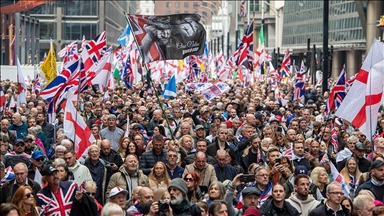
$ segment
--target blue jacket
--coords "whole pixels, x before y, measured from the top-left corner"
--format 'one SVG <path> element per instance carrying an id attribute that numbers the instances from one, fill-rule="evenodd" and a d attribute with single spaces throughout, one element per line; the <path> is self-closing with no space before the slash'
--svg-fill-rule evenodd
<path id="1" fill-rule="evenodd" d="M 184 168 L 180 167 L 181 166 L 176 166 L 175 170 L 173 172 L 173 176 L 171 172 L 171 170 L 167 167 L 169 166 L 166 166 L 168 174 L 171 180 L 175 178 L 182 178 L 182 176 L 184 172 Z"/>
<path id="2" fill-rule="evenodd" d="M 357 194 L 362 190 L 364 189 L 367 190 L 371 191 L 375 197 L 376 200 L 380 200 L 380 201 L 384 202 L 384 197 L 378 197 L 376 193 L 372 183 L 371 180 L 371 179 L 367 180 L 366 182 L 359 186 L 358 187 L 355 193 L 356 194 Z M 382 187 L 383 190 L 384 188 L 384 186 L 380 186 Z"/>
<path id="3" fill-rule="evenodd" d="M 218 181 L 223 182 L 228 179 L 232 181 L 237 174 L 236 170 L 233 166 L 227 165 L 225 165 L 223 169 L 219 168 L 220 167 L 216 164 L 214 167 Z"/>

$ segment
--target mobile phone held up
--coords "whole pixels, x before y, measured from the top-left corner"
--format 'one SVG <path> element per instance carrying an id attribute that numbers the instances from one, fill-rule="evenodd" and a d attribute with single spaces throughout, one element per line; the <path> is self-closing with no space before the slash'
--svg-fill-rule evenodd
<path id="1" fill-rule="evenodd" d="M 244 174 L 244 175 L 240 177 L 240 181 L 243 182 L 247 183 L 250 182 L 254 182 L 255 180 L 255 176 L 252 174 Z"/>

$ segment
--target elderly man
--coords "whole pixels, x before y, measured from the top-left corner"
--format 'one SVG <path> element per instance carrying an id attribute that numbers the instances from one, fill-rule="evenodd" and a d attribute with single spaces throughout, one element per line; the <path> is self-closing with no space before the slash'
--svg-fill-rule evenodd
<path id="1" fill-rule="evenodd" d="M 189 201 L 187 196 L 188 192 L 188 188 L 187 184 L 183 179 L 177 178 L 172 180 L 168 187 L 168 190 L 171 196 L 170 206 L 174 215 L 201 215 L 201 211 L 199 207 L 194 203 L 192 203 Z M 156 202 L 152 204 L 151 209 L 156 210 L 156 204 L 158 207 L 158 202 L 157 204 Z"/>
<path id="2" fill-rule="evenodd" d="M 2 203 L 11 202 L 11 200 L 16 190 L 21 186 L 29 186 L 32 188 L 32 192 L 35 197 L 37 193 L 40 189 L 41 189 L 39 183 L 27 178 L 28 174 L 28 168 L 26 164 L 22 163 L 18 163 L 13 167 L 15 178 L 16 179 L 11 180 L 3 185 L 1 189 L 0 190 L 0 204 Z"/>
<path id="3" fill-rule="evenodd" d="M 148 126 L 147 129 L 148 136 L 152 136 L 153 134 L 154 129 L 155 127 L 163 122 L 162 111 L 159 109 L 158 109 L 154 111 L 153 114 L 152 120 L 150 121 Z"/>
<path id="4" fill-rule="evenodd" d="M 193 163 L 186 166 L 183 174 L 183 178 L 185 177 L 186 173 L 191 172 L 197 172 L 201 176 L 201 180 L 200 185 L 203 185 L 209 187 L 209 186 L 213 181 L 217 181 L 216 173 L 214 167 L 211 165 L 207 163 L 207 157 L 205 153 L 201 152 L 197 152 Z"/>
<path id="5" fill-rule="evenodd" d="M 22 121 L 21 114 L 19 113 L 14 113 L 12 117 L 12 123 L 8 128 L 9 130 L 13 130 L 16 131 L 16 138 L 21 139 L 25 136 L 27 135 L 27 124 Z"/>
<path id="6" fill-rule="evenodd" d="M 106 193 L 106 186 L 108 186 L 109 180 L 112 175 L 112 170 L 111 166 L 105 166 L 108 164 L 103 159 L 99 158 L 100 156 L 100 147 L 96 145 L 91 145 L 89 148 L 88 153 L 88 157 L 85 161 L 84 164 L 88 169 L 91 175 L 94 182 L 96 183 L 97 189 L 95 197 L 100 204 L 105 204 L 106 202 L 105 191 Z"/>
<path id="7" fill-rule="evenodd" d="M 373 209 L 375 208 L 374 199 L 374 198 L 369 195 L 359 195 L 353 199 L 353 207 L 354 215 L 359 216 L 372 216 Z"/>
<path id="8" fill-rule="evenodd" d="M 133 189 L 138 186 L 149 187 L 149 182 L 148 178 L 138 167 L 138 159 L 136 155 L 130 154 L 126 156 L 124 163 L 119 169 L 119 171 L 111 176 L 107 189 L 107 193 L 108 195 L 111 190 L 111 189 L 118 186 L 124 189 L 128 190 L 129 194 L 128 200 L 129 198 L 130 200 Z"/>
<path id="9" fill-rule="evenodd" d="M 226 180 L 231 180 L 237 175 L 236 170 L 233 166 L 226 164 L 226 151 L 222 149 L 219 149 L 216 154 L 216 157 L 217 163 L 214 167 L 216 174 L 217 178 L 220 182 L 224 182 Z"/>
<path id="10" fill-rule="evenodd" d="M 106 139 L 103 139 L 101 143 L 101 147 L 100 158 L 107 162 L 108 163 L 110 163 L 113 173 L 117 172 L 119 167 L 123 164 L 123 161 L 119 153 L 118 153 L 114 150 L 112 148 L 110 141 Z"/>
<path id="11" fill-rule="evenodd" d="M 112 149 L 117 150 L 119 145 L 118 143 L 121 136 L 124 132 L 123 130 L 117 127 L 116 126 L 116 116 L 112 114 L 111 114 L 106 118 L 108 118 L 107 122 L 108 126 L 100 131 L 101 140 L 102 139 L 106 139 L 110 141 L 111 143 Z"/>
<path id="12" fill-rule="evenodd" d="M 235 188 L 237 188 L 241 183 L 241 177 L 244 175 L 241 173 L 236 176 L 228 187 L 225 196 L 225 200 L 227 204 L 228 208 L 228 215 L 235 216 L 239 216 L 243 215 L 247 208 L 257 208 L 258 204 L 258 201 L 261 195 L 261 191 L 258 188 L 254 187 L 248 187 L 244 188 L 242 192 L 243 200 L 243 207 L 242 209 L 238 209 L 232 206 Z"/>
<path id="13" fill-rule="evenodd" d="M 153 148 L 150 150 L 143 153 L 140 160 L 140 168 L 146 176 L 147 174 L 148 176 L 151 170 L 154 166 L 156 162 L 160 161 L 164 163 L 168 162 L 167 161 L 166 158 L 167 154 L 167 150 L 163 149 L 164 143 L 164 139 L 162 135 L 155 135 L 153 138 L 152 144 Z"/>
<path id="14" fill-rule="evenodd" d="M 135 215 L 140 216 L 146 214 L 144 213 L 149 213 L 148 211 L 152 210 L 147 208 L 149 204 L 153 205 L 154 193 L 151 188 L 145 187 L 141 187 L 138 191 L 138 203 L 135 204 L 130 207 L 129 208 L 127 211 L 128 215 Z M 153 208 L 151 213 L 153 214 L 153 215 L 159 212 L 157 211 L 153 211 Z M 156 206 L 157 208 L 158 210 L 158 206 Z M 156 202 L 155 202 L 156 204 L 158 203 Z"/>
<path id="15" fill-rule="evenodd" d="M 8 136 L 9 137 L 9 141 L 11 144 L 15 144 L 14 143 L 16 139 L 16 133 L 14 133 L 10 131 L 9 130 L 10 123 L 7 119 L 3 119 L 2 121 L 1 119 L 1 132 Z"/>
<path id="16" fill-rule="evenodd" d="M 327 201 L 323 204 L 317 207 L 316 209 L 312 210 L 309 216 L 318 216 L 327 215 L 334 216 L 332 215 L 348 216 L 350 215 L 349 211 L 341 205 L 343 195 L 344 195 L 341 184 L 337 182 L 332 182 L 327 186 L 326 191 Z"/>
<path id="17" fill-rule="evenodd" d="M 42 209 L 44 215 L 48 216 L 50 215 L 54 215 L 69 216 L 75 197 L 77 201 L 82 199 L 82 193 L 77 190 L 77 183 L 70 181 L 65 181 L 61 182 L 58 175 L 58 170 L 52 165 L 46 165 L 42 170 L 43 181 L 49 185 L 39 191 L 35 197 L 36 201 L 36 205 Z"/>

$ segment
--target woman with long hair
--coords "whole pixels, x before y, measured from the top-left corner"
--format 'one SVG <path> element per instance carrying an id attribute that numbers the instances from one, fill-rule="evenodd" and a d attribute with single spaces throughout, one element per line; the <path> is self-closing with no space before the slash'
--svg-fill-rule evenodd
<path id="1" fill-rule="evenodd" d="M 136 155 L 139 159 L 141 155 L 139 149 L 139 148 L 135 142 L 129 142 L 129 143 L 126 149 L 125 155 L 133 154 Z"/>
<path id="2" fill-rule="evenodd" d="M 126 152 L 128 147 L 128 145 L 130 142 L 130 138 L 128 137 L 124 137 L 124 134 L 120 139 L 118 143 L 119 145 L 118 144 L 117 154 L 118 152 L 123 160 L 125 159 Z"/>
<path id="3" fill-rule="evenodd" d="M 349 196 L 352 200 L 355 196 L 355 192 L 357 188 L 358 184 L 358 181 L 361 175 L 361 173 L 357 165 L 357 160 L 353 157 L 351 157 L 346 160 L 345 166 L 340 172 L 340 173 L 343 177 L 344 181 L 345 184 L 349 186 L 350 192 Z"/>
<path id="4" fill-rule="evenodd" d="M 292 172 L 290 173 L 294 173 L 294 170 L 292 161 L 286 156 L 282 156 L 280 157 L 281 159 L 281 163 L 284 167 L 289 169 Z"/>
<path id="5" fill-rule="evenodd" d="M 154 166 L 152 170 L 149 175 L 149 181 L 150 187 L 154 192 L 159 189 L 163 189 L 167 190 L 168 186 L 169 185 L 171 181 L 167 171 L 166 166 L 163 162 L 157 162 Z"/>
<path id="6" fill-rule="evenodd" d="M 204 199 L 204 200 L 209 206 L 213 201 L 217 200 L 221 200 L 224 199 L 225 193 L 226 193 L 226 189 L 222 182 L 216 181 L 215 181 L 211 183 L 208 189 L 208 198 Z"/>
<path id="7" fill-rule="evenodd" d="M 200 181 L 201 179 L 199 174 L 195 172 L 187 172 L 184 178 L 184 180 L 187 184 L 188 188 L 188 192 L 187 195 L 189 200 L 193 203 L 195 203 L 203 199 L 203 195 L 199 187 Z"/>
<path id="8" fill-rule="evenodd" d="M 15 193 L 11 201 L 11 203 L 16 205 L 20 210 L 20 215 L 23 216 L 35 216 L 39 215 L 40 209 L 39 207 L 36 207 L 36 201 L 33 195 L 32 187 L 28 186 L 20 186 L 15 192 Z"/>
<path id="9" fill-rule="evenodd" d="M 326 188 L 329 183 L 328 173 L 324 167 L 317 167 L 312 170 L 311 175 L 312 183 L 316 185 L 321 193 L 323 197 L 326 197 Z"/>
<path id="10" fill-rule="evenodd" d="M 290 144 L 286 138 L 281 132 L 277 132 L 273 142 L 279 150 L 279 151 L 282 155 L 290 146 Z"/>

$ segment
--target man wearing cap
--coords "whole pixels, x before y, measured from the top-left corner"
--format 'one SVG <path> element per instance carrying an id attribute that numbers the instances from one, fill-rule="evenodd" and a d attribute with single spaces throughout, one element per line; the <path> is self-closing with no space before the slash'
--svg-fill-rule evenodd
<path id="1" fill-rule="evenodd" d="M 127 199 L 128 191 L 124 189 L 117 186 L 112 189 L 109 196 L 109 202 L 114 203 L 120 206 L 122 209 L 124 213 L 125 216 L 126 212 L 126 203 Z"/>
<path id="2" fill-rule="evenodd" d="M 317 200 L 310 194 L 310 178 L 305 174 L 300 174 L 295 177 L 294 186 L 295 191 L 291 195 L 286 201 L 290 203 L 293 207 L 299 211 L 300 211 L 302 216 L 308 216 L 311 211 L 317 207 L 320 203 L 321 202 Z"/>
<path id="3" fill-rule="evenodd" d="M 243 207 L 240 209 L 235 208 L 232 203 L 233 203 L 234 192 L 237 187 L 242 183 L 240 178 L 244 175 L 241 173 L 234 178 L 232 182 L 227 188 L 226 194 L 224 199 L 227 204 L 228 210 L 228 215 L 235 216 L 240 216 L 249 208 L 257 208 L 261 194 L 261 192 L 258 188 L 254 187 L 247 187 L 242 190 L 243 202 Z"/>
<path id="4" fill-rule="evenodd" d="M 20 162 L 22 162 L 29 166 L 30 162 L 30 159 L 31 155 L 29 155 L 24 152 L 25 150 L 25 144 L 23 140 L 21 139 L 16 139 L 15 143 L 13 146 L 14 151 L 7 153 L 4 156 L 3 161 L 6 167 L 10 166 L 12 167 L 16 164 Z"/>
<path id="5" fill-rule="evenodd" d="M 380 160 L 376 160 L 376 161 L 372 163 L 370 169 L 370 173 L 371 179 L 370 179 L 358 187 L 356 193 L 357 194 L 362 190 L 366 189 L 367 190 L 371 191 L 374 195 L 376 200 L 380 200 L 380 201 L 384 202 L 384 162 Z"/>
<path id="6" fill-rule="evenodd" d="M 43 167 L 41 174 L 43 175 L 42 179 L 43 183 L 47 183 L 47 186 L 40 190 L 35 197 L 36 201 L 36 205 L 40 207 L 44 215 L 48 216 L 50 215 L 54 215 L 69 216 L 71 211 L 72 205 L 75 199 L 80 201 L 82 198 L 82 193 L 78 190 L 78 186 L 75 182 L 67 181 L 61 182 L 58 175 L 58 170 L 52 165 L 47 165 Z"/>
<path id="7" fill-rule="evenodd" d="M 201 212 L 200 207 L 198 207 L 195 203 L 191 203 L 188 199 L 187 195 L 188 193 L 188 188 L 187 184 L 184 180 L 180 178 L 177 178 L 172 180 L 168 187 L 168 191 L 169 191 L 171 197 L 170 206 L 174 215 L 201 215 Z"/>
<path id="8" fill-rule="evenodd" d="M 365 144 L 361 143 L 362 142 L 357 142 L 354 149 L 352 157 L 353 157 L 356 159 L 358 168 L 362 173 L 370 171 L 369 170 L 370 165 L 371 167 L 371 162 L 364 157 L 364 156 L 366 152 L 366 148 Z M 337 164 L 337 169 L 338 167 L 339 172 L 343 169 L 348 158 L 345 159 Z"/>
<path id="9" fill-rule="evenodd" d="M 124 132 L 123 130 L 117 127 L 116 126 L 116 116 L 112 114 L 111 114 L 109 115 L 108 116 L 108 127 L 105 128 L 100 131 L 100 135 L 102 139 L 106 139 L 110 141 L 111 143 L 112 149 L 117 150 L 119 145 L 118 143 L 121 136 Z"/>
<path id="10" fill-rule="evenodd" d="M 32 188 L 34 197 L 40 189 L 41 189 L 39 183 L 27 178 L 28 174 L 28 169 L 27 165 L 21 162 L 16 164 L 13 168 L 14 176 L 15 178 L 4 184 L 0 190 L 0 203 L 11 202 L 11 200 L 16 190 L 21 186 L 29 186 Z"/>
<path id="11" fill-rule="evenodd" d="M 35 179 L 35 174 L 37 169 L 41 174 L 41 169 L 43 165 L 45 157 L 45 155 L 39 150 L 34 150 L 31 157 L 31 164 L 29 167 L 28 174 L 28 178 L 33 179 Z"/>

